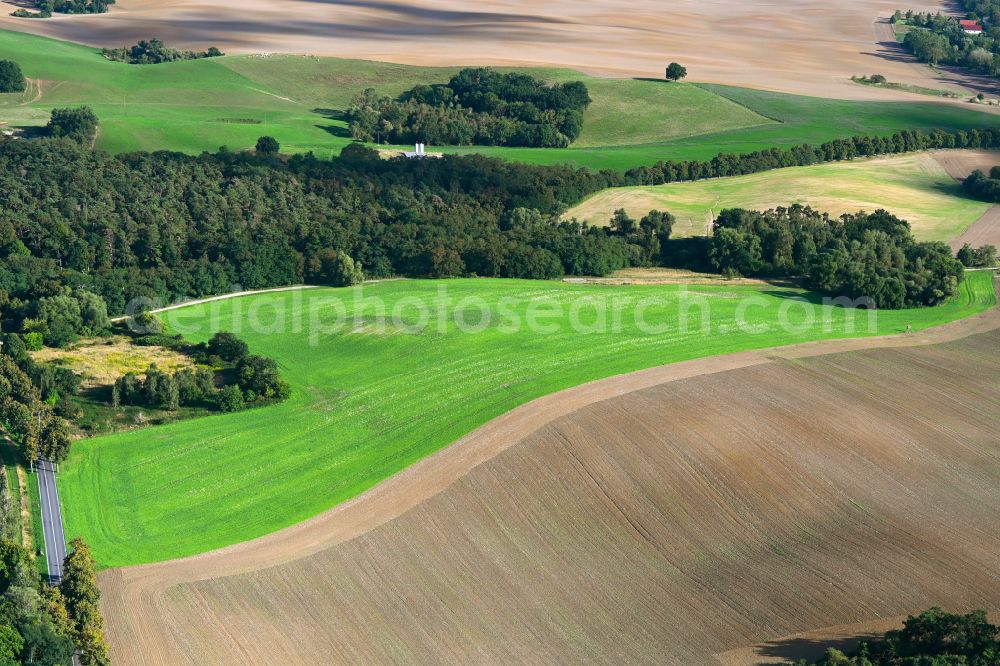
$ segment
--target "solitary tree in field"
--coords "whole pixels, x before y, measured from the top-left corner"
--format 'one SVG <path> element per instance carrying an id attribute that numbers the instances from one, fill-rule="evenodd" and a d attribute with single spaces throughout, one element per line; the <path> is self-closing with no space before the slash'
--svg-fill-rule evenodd
<path id="1" fill-rule="evenodd" d="M 273 155 L 278 153 L 280 149 L 280 145 L 277 140 L 269 136 L 263 136 L 258 139 L 256 146 L 256 152 L 265 155 Z"/>
<path id="2" fill-rule="evenodd" d="M 672 81 L 679 81 L 687 76 L 687 69 L 676 61 L 669 64 L 666 70 L 666 79 Z"/>
<path id="3" fill-rule="evenodd" d="M 0 60 L 0 93 L 11 93 L 24 92 L 26 88 L 26 81 L 20 67 L 17 62 L 8 60 Z"/>

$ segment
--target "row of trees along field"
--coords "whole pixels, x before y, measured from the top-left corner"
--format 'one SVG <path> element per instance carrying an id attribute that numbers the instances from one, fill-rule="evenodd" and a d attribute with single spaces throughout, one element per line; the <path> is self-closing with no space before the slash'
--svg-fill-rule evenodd
<path id="1" fill-rule="evenodd" d="M 583 128 L 583 112 L 591 102 L 586 86 L 580 81 L 549 85 L 527 74 L 498 72 L 488 68 L 469 68 L 457 73 L 447 84 L 416 86 L 397 99 L 380 95 L 373 89 L 367 89 L 353 100 L 346 113 L 352 137 L 360 141 L 402 143 L 428 142 L 439 145 L 484 145 L 542 147 L 566 147 L 578 138 Z"/>
<path id="2" fill-rule="evenodd" d="M 966 33 L 955 18 L 938 13 L 921 13 L 896 11 L 892 22 L 906 24 L 911 29 L 905 34 L 903 43 L 919 61 L 933 65 L 944 64 L 961 66 L 989 76 L 1000 76 L 1000 24 L 993 20 L 1000 3 L 993 3 L 985 15 L 990 18 L 984 32 L 975 35 Z M 966 2 L 966 6 L 975 4 Z"/>
<path id="3" fill-rule="evenodd" d="M 962 615 L 946 612 L 939 608 L 932 608 L 906 620 L 902 629 L 889 631 L 880 639 L 862 641 L 856 651 L 849 655 L 836 648 L 828 648 L 822 658 L 811 664 L 805 660 L 798 661 L 797 666 L 994 666 L 1000 662 L 1000 628 L 990 623 L 985 612 L 981 610 Z"/>
<path id="4" fill-rule="evenodd" d="M 74 14 L 91 14 L 106 13 L 111 5 L 115 4 L 117 0 L 35 0 L 34 4 L 38 12 L 32 12 L 23 8 L 13 11 L 12 16 L 27 18 L 49 18 L 53 13 Z"/>
<path id="5" fill-rule="evenodd" d="M 69 665 L 75 652 L 84 666 L 105 666 L 110 664 L 103 620 L 99 608 L 100 591 L 97 586 L 94 563 L 88 546 L 79 538 L 74 539 L 64 564 L 62 584 L 53 588 L 41 580 L 30 552 L 13 540 L 5 538 L 0 541 L 0 665 L 31 664 L 58 666 Z"/>

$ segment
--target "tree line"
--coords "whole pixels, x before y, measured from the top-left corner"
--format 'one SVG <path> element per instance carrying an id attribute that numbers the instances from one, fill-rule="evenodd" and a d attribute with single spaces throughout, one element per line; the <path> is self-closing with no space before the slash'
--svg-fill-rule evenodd
<path id="1" fill-rule="evenodd" d="M 489 68 L 466 68 L 457 74 L 446 84 L 416 86 L 396 99 L 379 94 L 373 89 L 367 89 L 352 101 L 346 112 L 352 138 L 368 142 L 414 143 L 423 142 L 440 145 L 481 145 L 535 147 L 566 147 L 578 138 L 583 128 L 583 112 L 591 102 L 586 86 L 580 81 L 551 85 L 524 73 L 501 73 Z"/>
<path id="2" fill-rule="evenodd" d="M 217 57 L 225 55 L 218 48 L 213 46 L 202 52 L 187 50 L 183 51 L 166 46 L 162 41 L 156 38 L 148 40 L 140 40 L 137 44 L 130 47 L 110 48 L 102 48 L 102 54 L 109 60 L 141 65 L 150 64 L 158 64 L 179 61 Z"/>
<path id="3" fill-rule="evenodd" d="M 905 130 L 886 136 L 858 136 L 833 140 L 818 146 L 803 144 L 784 149 L 774 148 L 742 154 L 721 154 L 708 161 L 662 161 L 650 166 L 641 166 L 627 171 L 624 180 L 625 185 L 653 185 L 750 174 L 781 168 L 803 166 L 866 157 L 941 149 L 1000 148 L 1000 128 L 955 131 L 933 130 Z"/>
<path id="4" fill-rule="evenodd" d="M 111 5 L 115 4 L 117 0 L 35 0 L 35 6 L 38 12 L 31 12 L 23 8 L 14 11 L 11 16 L 26 18 L 50 18 L 53 13 L 74 14 L 93 14 L 106 13 Z"/>
<path id="5" fill-rule="evenodd" d="M 849 656 L 837 648 L 828 648 L 819 660 L 811 663 L 806 660 L 797 661 L 798 666 L 994 666 L 1000 662 L 1000 628 L 989 622 L 985 611 L 979 610 L 966 614 L 949 613 L 936 606 L 915 616 L 909 616 L 901 629 L 886 632 L 881 639 L 862 641 L 857 649 Z"/>

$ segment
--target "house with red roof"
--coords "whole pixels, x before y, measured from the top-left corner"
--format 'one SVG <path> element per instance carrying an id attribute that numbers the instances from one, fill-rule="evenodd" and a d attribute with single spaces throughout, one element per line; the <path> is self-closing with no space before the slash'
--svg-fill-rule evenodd
<path id="1" fill-rule="evenodd" d="M 966 34 L 980 35 L 984 30 L 983 25 L 977 20 L 960 20 L 959 22 L 960 26 Z"/>

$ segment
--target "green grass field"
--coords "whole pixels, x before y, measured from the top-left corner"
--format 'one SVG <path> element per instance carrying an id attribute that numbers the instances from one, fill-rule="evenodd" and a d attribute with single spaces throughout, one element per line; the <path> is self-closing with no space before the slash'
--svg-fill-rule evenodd
<path id="1" fill-rule="evenodd" d="M 31 532 L 36 556 L 35 561 L 36 567 L 43 580 L 47 580 L 48 572 L 47 557 L 42 522 L 40 494 L 37 475 L 33 469 L 26 468 L 26 473 L 29 495 L 29 502 L 31 513 Z"/>
<path id="2" fill-rule="evenodd" d="M 0 58 L 17 60 L 33 83 L 26 94 L 0 95 L 0 120 L 14 126 L 43 126 L 53 107 L 89 104 L 103 121 L 97 146 L 112 152 L 165 149 L 196 153 L 226 145 L 233 149 L 250 149 L 260 135 L 275 135 L 287 153 L 313 151 L 322 158 L 337 154 L 349 141 L 341 113 L 353 96 L 367 87 L 395 95 L 418 83 L 445 82 L 456 68 L 430 68 L 306 56 L 240 56 L 138 67 L 106 60 L 94 48 L 8 31 L 0 31 Z M 653 80 L 601 79 L 563 69 L 534 69 L 535 74 L 551 81 L 584 79 L 594 99 L 580 140 L 569 149 L 455 148 L 450 152 L 478 152 L 533 163 L 562 163 L 619 170 L 664 159 L 708 159 L 721 151 L 738 152 L 809 142 L 816 144 L 833 138 L 858 134 L 886 134 L 908 128 L 964 128 L 993 126 L 994 117 L 972 110 L 930 103 L 862 103 L 820 99 L 712 85 L 674 84 Z"/>
<path id="3" fill-rule="evenodd" d="M 258 295 L 176 310 L 165 315 L 170 328 L 200 341 L 221 329 L 234 331 L 248 341 L 252 351 L 276 358 L 294 390 L 291 399 L 279 405 L 77 442 L 59 480 L 69 538 L 85 535 L 102 567 L 129 565 L 189 555 L 257 537 L 306 519 L 356 495 L 492 419 L 531 399 L 588 381 L 686 359 L 811 340 L 891 333 L 921 328 L 970 315 L 996 303 L 990 275 L 970 274 L 957 298 L 939 308 L 877 313 L 871 327 L 868 312 L 818 304 L 814 294 L 773 286 L 609 286 L 505 280 L 393 281 L 352 289 L 321 289 Z M 483 307 L 491 314 L 490 324 L 473 333 L 459 330 L 456 313 L 471 327 L 481 323 Z M 645 330 L 633 316 L 640 310 L 649 326 L 667 325 L 667 330 Z M 428 310 L 428 327 L 412 331 L 423 319 L 420 308 Z M 795 331 L 779 327 L 784 312 Z M 524 326 L 530 316 L 547 330 Z M 599 310 L 605 312 L 606 326 L 600 326 Z M 343 326 L 332 326 L 339 312 Z"/>
<path id="4" fill-rule="evenodd" d="M 704 235 L 707 224 L 721 209 L 739 207 L 761 210 L 798 203 L 835 215 L 862 210 L 886 209 L 911 223 L 914 233 L 919 239 L 949 241 L 959 236 L 990 208 L 990 204 L 968 198 L 957 181 L 932 157 L 925 153 L 784 169 L 746 176 L 645 187 L 615 188 L 599 192 L 568 211 L 565 217 L 575 217 L 595 225 L 607 225 L 615 210 L 623 208 L 636 220 L 653 209 L 669 211 L 679 218 L 673 230 L 675 236 Z"/>

